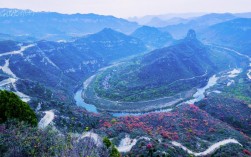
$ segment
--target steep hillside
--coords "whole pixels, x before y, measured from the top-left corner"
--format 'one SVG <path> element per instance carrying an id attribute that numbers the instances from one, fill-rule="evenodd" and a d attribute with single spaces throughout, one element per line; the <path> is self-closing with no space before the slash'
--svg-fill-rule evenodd
<path id="1" fill-rule="evenodd" d="M 250 56 L 251 56 L 251 19 L 245 18 L 240 18 L 217 24 L 210 27 L 203 32 L 201 36 L 202 40 L 206 41 L 207 42 L 225 46 L 238 50 L 242 53 L 244 53 Z"/>
<path id="2" fill-rule="evenodd" d="M 53 93 L 53 97 L 58 97 L 65 101 L 73 98 L 73 93 L 77 86 L 81 84 L 84 79 L 105 65 L 114 60 L 144 52 L 146 47 L 138 40 L 133 38 L 109 29 L 106 29 L 96 34 L 90 35 L 72 42 L 60 42 L 39 41 L 31 44 L 8 41 L 2 42 L 0 44 L 4 45 L 2 48 L 0 55 L 2 87 L 18 91 L 16 85 L 17 85 L 26 91 L 26 95 L 31 94 L 24 88 L 24 83 L 26 86 L 40 88 L 41 85 L 48 87 Z"/>
<path id="3" fill-rule="evenodd" d="M 229 98 L 225 96 L 221 95 L 218 96 L 214 95 L 208 97 L 204 100 L 198 103 L 198 105 L 201 109 L 205 111 L 214 117 L 223 121 L 234 127 L 237 130 L 239 130 L 249 135 L 251 134 L 251 119 L 250 114 L 251 116 L 251 110 L 249 106 L 243 102 L 237 99 Z"/>
<path id="4" fill-rule="evenodd" d="M 138 39 L 113 30 L 108 28 L 106 28 L 101 31 L 95 34 L 84 37 L 76 40 L 74 44 L 77 47 L 85 47 L 85 49 L 89 49 L 94 50 L 95 53 L 107 60 L 113 60 L 132 55 L 138 54 L 143 52 L 146 50 L 145 45 L 143 42 Z"/>
<path id="5" fill-rule="evenodd" d="M 19 47 L 18 42 L 13 41 L 9 40 L 4 40 L 6 41 L 0 41 L 0 53 L 2 53 L 16 50 L 20 49 L 20 45 Z"/>
<path id="6" fill-rule="evenodd" d="M 149 100 L 169 96 L 173 96 L 182 92 L 188 91 L 195 87 L 200 87 L 206 84 L 209 77 L 216 73 L 232 67 L 240 66 L 240 57 L 234 54 L 224 51 L 213 49 L 204 45 L 199 41 L 197 39 L 194 31 L 190 30 L 188 33 L 186 38 L 169 47 L 155 50 L 140 57 L 134 59 L 129 62 L 113 68 L 108 69 L 96 77 L 94 88 L 98 95 L 101 97 L 107 98 L 111 100 L 122 101 L 132 101 Z"/>
<path id="7" fill-rule="evenodd" d="M 250 138 L 247 136 L 242 134 L 220 120 L 214 118 L 204 111 L 193 105 L 183 105 L 170 112 L 158 113 L 153 113 L 140 116 L 130 116 L 122 117 L 108 121 L 106 120 L 101 120 L 102 128 L 95 130 L 96 132 L 112 138 L 112 141 L 119 146 L 118 149 L 123 151 L 125 155 L 129 155 L 133 156 L 140 155 L 148 156 L 152 154 L 154 156 L 162 155 L 171 156 L 181 156 L 188 157 L 192 155 L 197 156 L 208 156 L 212 155 L 217 156 L 234 156 L 238 157 L 247 156 L 244 152 L 249 152 L 250 148 Z M 233 142 L 226 144 L 228 140 Z M 128 143 L 123 143 L 123 141 L 128 141 Z M 209 148 L 214 146 L 216 148 Z"/>

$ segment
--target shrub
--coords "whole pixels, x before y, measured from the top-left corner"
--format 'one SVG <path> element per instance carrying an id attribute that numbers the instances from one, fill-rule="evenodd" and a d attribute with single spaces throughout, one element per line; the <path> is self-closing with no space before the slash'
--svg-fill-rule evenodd
<path id="1" fill-rule="evenodd" d="M 104 137 L 103 140 L 103 142 L 108 149 L 112 144 L 110 140 L 106 137 Z"/>
<path id="2" fill-rule="evenodd" d="M 115 124 L 117 122 L 115 118 L 114 117 L 111 121 L 112 124 Z"/>
<path id="3" fill-rule="evenodd" d="M 17 95 L 12 92 L 4 91 L 0 91 L 0 123 L 2 123 L 10 119 L 16 119 L 20 121 L 24 121 L 34 126 L 37 126 L 38 123 L 37 118 L 34 112 L 27 103 L 23 102 Z"/>
<path id="4" fill-rule="evenodd" d="M 15 120 L 11 120 L 13 121 L 8 121 L 0 125 L 1 126 L 0 137 L 1 141 L 0 142 L 0 153 L 4 156 L 57 156 L 61 155 L 62 150 L 64 146 L 64 139 L 59 136 L 58 133 L 49 127 L 48 126 L 45 130 L 39 129 L 36 127 L 32 127 L 26 123 L 17 121 Z"/>
<path id="5" fill-rule="evenodd" d="M 112 144 L 111 154 L 110 152 L 110 157 L 120 157 L 120 154 L 116 147 L 113 145 Z"/>
<path id="6" fill-rule="evenodd" d="M 52 127 L 47 127 L 44 129 L 38 129 L 38 127 L 33 127 L 28 125 L 24 122 L 20 122 L 16 120 L 11 120 L 13 121 L 8 121 L 0 125 L 0 156 L 23 157 L 28 157 L 33 156 L 40 157 L 53 157 L 53 156 L 57 157 L 61 156 L 65 157 L 67 156 L 74 157 L 78 157 L 82 156 L 87 157 L 87 156 L 92 157 L 108 157 L 110 153 L 103 145 L 99 146 L 92 138 L 88 137 L 81 139 L 79 137 L 75 136 L 70 133 L 64 134 L 60 133 Z"/>
<path id="7" fill-rule="evenodd" d="M 245 149 L 244 148 L 243 153 L 244 153 L 248 155 L 249 156 L 251 156 L 251 152 Z"/>
<path id="8" fill-rule="evenodd" d="M 104 145 L 108 148 L 110 153 L 110 157 L 120 157 L 120 153 L 119 152 L 115 146 L 109 139 L 110 138 L 104 137 L 103 140 Z"/>

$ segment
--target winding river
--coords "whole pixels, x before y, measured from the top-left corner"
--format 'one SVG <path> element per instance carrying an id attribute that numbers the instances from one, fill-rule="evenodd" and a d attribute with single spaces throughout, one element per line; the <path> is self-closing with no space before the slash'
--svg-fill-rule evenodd
<path id="1" fill-rule="evenodd" d="M 208 82 L 206 86 L 202 88 L 197 89 L 197 92 L 193 95 L 193 99 L 189 100 L 184 103 L 189 104 L 195 104 L 193 103 L 198 102 L 205 98 L 205 94 L 206 90 L 210 88 L 211 87 L 212 87 L 217 84 L 217 80 L 220 78 L 216 77 L 216 75 L 212 75 L 214 76 L 210 77 Z"/>
<path id="2" fill-rule="evenodd" d="M 75 94 L 74 98 L 76 102 L 77 106 L 79 106 L 84 107 L 87 111 L 95 113 L 98 113 L 97 109 L 95 105 L 85 103 L 82 97 L 82 89 L 78 90 Z"/>
<path id="3" fill-rule="evenodd" d="M 79 90 L 75 93 L 75 94 L 74 98 L 76 102 L 77 106 L 80 106 L 86 109 L 87 111 L 95 113 L 98 113 L 98 111 L 95 105 L 85 103 L 82 97 L 82 92 L 83 90 L 81 89 Z M 121 112 L 116 113 L 112 113 L 110 114 L 114 116 L 115 117 L 119 117 L 124 116 L 133 115 L 135 116 L 144 114 L 154 112 L 168 112 L 172 110 L 173 109 L 160 109 L 162 110 L 150 111 L 152 112 L 137 113 Z"/>
<path id="4" fill-rule="evenodd" d="M 241 53 L 235 50 L 229 48 L 218 46 L 214 46 L 225 50 L 227 50 L 233 52 L 238 55 L 243 57 L 244 58 L 248 59 L 250 63 L 249 62 L 249 67 L 251 68 L 251 57 L 250 57 L 247 55 Z M 251 81 L 251 69 L 250 69 L 247 71 L 247 76 Z"/>
<path id="5" fill-rule="evenodd" d="M 208 82 L 207 85 L 202 88 L 198 88 L 196 93 L 193 95 L 193 99 L 190 100 L 185 102 L 187 104 L 192 104 L 201 100 L 204 98 L 205 98 L 205 91 L 211 87 L 212 87 L 217 84 L 217 81 L 219 78 L 215 76 L 217 75 L 212 75 L 214 76 L 210 77 Z M 82 88 L 76 92 L 74 98 L 76 102 L 77 106 L 79 106 L 84 107 L 87 111 L 95 113 L 98 113 L 98 111 L 95 105 L 85 103 L 82 97 L 82 93 L 83 89 Z M 165 109 L 157 110 L 149 112 L 139 113 L 129 113 L 125 112 L 119 113 L 111 113 L 113 116 L 118 117 L 132 115 L 140 115 L 153 112 L 169 112 L 173 109 L 168 108 L 170 109 Z M 85 86 L 84 88 L 86 88 Z M 184 104 L 183 102 L 182 104 Z"/>
<path id="6" fill-rule="evenodd" d="M 201 88 L 198 88 L 192 99 L 182 103 L 177 106 L 184 104 L 193 104 L 196 102 L 198 102 L 205 98 L 205 94 L 208 89 L 216 85 L 218 80 L 222 77 L 214 75 L 209 78 L 207 85 Z M 80 89 L 76 92 L 74 97 L 77 105 L 83 107 L 88 111 L 91 112 L 98 113 L 98 111 L 95 105 L 85 103 L 82 97 L 82 91 L 87 88 L 87 87 L 91 81 L 95 76 L 95 75 L 92 76 L 84 82 L 84 89 Z M 125 112 L 119 113 L 111 113 L 113 116 L 118 117 L 132 115 L 140 115 L 153 112 L 169 112 L 173 109 L 168 108 L 170 109 L 159 109 L 154 111 L 141 113 L 129 113 Z M 238 69 L 234 69 L 231 71 L 227 73 L 229 73 L 228 77 L 231 78 L 236 77 L 241 71 Z M 251 59 L 249 56 L 245 55 L 242 54 L 234 50 L 227 48 L 223 47 L 219 47 L 226 50 L 231 51 L 245 58 L 249 59 L 250 62 L 251 62 Z M 249 69 L 247 73 L 248 78 L 251 79 L 251 69 Z M 115 64 L 108 67 L 111 67 L 116 66 L 120 64 L 118 63 Z M 107 69 L 106 67 L 99 70 L 102 71 L 103 69 Z M 251 63 L 250 64 L 250 68 L 251 67 Z M 216 92 L 214 93 L 218 93 L 220 92 Z"/>

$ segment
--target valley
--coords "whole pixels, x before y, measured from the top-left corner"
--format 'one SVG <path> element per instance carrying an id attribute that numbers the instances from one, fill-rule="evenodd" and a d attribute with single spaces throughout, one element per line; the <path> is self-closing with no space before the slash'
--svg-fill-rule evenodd
<path id="1" fill-rule="evenodd" d="M 82 156 L 113 157 L 189 157 L 193 156 L 232 157 L 247 157 L 251 155 L 251 83 L 250 14 L 221 13 L 199 14 L 194 17 L 174 17 L 163 20 L 164 16 L 147 16 L 147 22 L 143 25 L 139 24 L 137 20 L 144 21 L 144 17 L 130 20 L 107 15 L 89 14 L 68 14 L 52 12 L 38 12 L 26 10 L 0 8 L 0 85 L 0 154 L 6 156 L 63 156 L 78 157 Z"/>
<path id="2" fill-rule="evenodd" d="M 123 110 L 123 108 L 119 108 L 116 110 L 113 109 L 119 104 L 120 105 L 127 105 L 126 103 L 115 101 L 115 102 L 104 100 L 105 103 L 110 102 L 111 106 L 112 109 L 110 111 L 109 106 L 105 106 L 105 110 L 99 108 L 100 105 L 91 104 L 85 103 L 86 93 L 86 92 L 90 92 L 86 89 L 90 88 L 89 86 L 91 82 L 95 77 L 97 75 L 94 75 L 87 79 L 83 84 L 84 84 L 83 88 L 80 88 L 75 94 L 75 99 L 77 103 L 77 105 L 86 108 L 89 112 L 93 112 L 95 113 L 104 111 L 108 111 L 109 112 L 113 115 L 117 117 L 121 115 L 121 116 L 134 115 L 140 115 L 153 112 L 167 112 L 172 110 L 175 106 L 183 104 L 193 104 L 200 101 L 204 99 L 207 94 L 214 93 L 221 93 L 221 91 L 215 90 L 222 87 L 220 86 L 226 86 L 226 84 L 220 85 L 223 84 L 218 81 L 223 79 L 225 81 L 230 79 L 234 79 L 240 72 L 237 68 L 232 70 L 221 73 L 220 72 L 217 76 L 215 75 L 209 78 L 207 83 L 204 87 L 195 89 L 193 93 L 186 97 L 181 97 L 184 96 L 180 94 L 180 99 L 172 101 L 170 101 L 170 97 L 166 98 L 161 98 L 159 99 L 140 102 L 135 102 L 135 107 L 134 105 L 133 110 Z M 143 106 L 144 109 L 140 110 L 141 109 L 137 110 L 137 106 L 141 103 L 145 105 L 149 103 L 150 104 L 154 104 L 154 107 L 151 109 L 149 109 L 149 105 L 147 105 L 148 107 Z M 212 88 L 217 84 L 217 88 Z M 97 99 L 103 99 L 101 98 L 96 96 Z M 133 102 L 131 102 L 130 105 L 133 105 Z M 158 103 L 162 105 L 157 105 Z"/>
<path id="3" fill-rule="evenodd" d="M 249 64 L 248 60 L 242 61 L 242 65 L 237 62 L 241 59 L 246 59 L 246 56 L 239 53 L 233 53 L 232 54 L 233 50 L 225 48 L 218 48 L 217 46 L 209 45 L 212 52 L 218 55 L 215 59 L 219 58 L 218 57 L 227 53 L 232 55 L 228 56 L 229 60 L 236 62 L 225 62 L 224 64 L 230 66 L 224 70 L 224 67 L 219 67 L 220 70 L 213 72 L 207 71 L 198 76 L 194 76 L 189 78 L 176 80 L 166 85 L 158 85 L 162 88 L 166 86 L 170 86 L 174 83 L 175 88 L 179 88 L 179 92 L 175 94 L 162 97 L 156 99 L 157 95 L 155 93 L 154 97 L 155 99 L 135 101 L 128 101 L 124 98 L 118 101 L 115 96 L 113 97 L 109 95 L 110 93 L 105 93 L 107 89 L 110 92 L 113 85 L 112 86 L 111 82 L 115 85 L 114 80 L 109 80 L 107 78 L 111 79 L 116 78 L 125 74 L 126 72 L 124 71 L 132 71 L 138 64 L 136 60 L 142 56 L 137 57 L 131 61 L 132 63 L 122 63 L 115 66 L 110 66 L 109 68 L 105 68 L 89 78 L 85 83 L 84 81 L 85 86 L 83 90 L 83 97 L 84 101 L 97 107 L 99 111 L 106 111 L 114 113 L 118 112 L 133 113 L 139 114 L 154 111 L 165 111 L 165 109 L 169 110 L 178 105 L 184 103 L 189 104 L 193 104 L 201 100 L 205 97 L 205 91 L 217 84 L 218 84 L 218 80 L 234 78 L 240 71 L 233 67 L 246 68 Z M 147 89 L 143 88 L 144 96 L 142 96 L 141 91 L 136 88 L 134 93 L 139 97 L 144 98 L 145 95 L 151 98 L 152 94 L 147 92 L 146 93 Z M 129 93 L 122 90 L 125 90 L 125 84 L 119 87 L 117 83 L 116 88 L 119 90 L 112 93 L 120 92 L 123 93 Z M 191 84 L 191 86 L 184 91 L 180 90 L 183 88 L 181 85 L 182 83 Z M 203 82 L 190 82 L 193 80 L 197 80 L 199 79 L 204 81 Z M 128 80 L 131 86 L 133 83 L 130 77 Z M 122 71 L 123 74 L 115 74 L 119 71 Z M 134 74 L 131 72 L 129 72 L 131 78 Z M 122 76 L 123 82 L 127 76 Z M 212 89 L 209 91 L 213 92 L 216 90 Z M 175 89 L 169 88 L 173 92 Z M 228 77 L 226 74 L 230 73 Z M 195 99 L 190 100 L 192 97 Z M 232 59 L 234 55 L 235 59 Z M 218 61 L 216 59 L 216 65 Z M 217 76 L 212 74 L 217 74 Z M 202 85 L 197 85 L 199 83 Z M 168 90 L 165 92 L 168 93 Z"/>

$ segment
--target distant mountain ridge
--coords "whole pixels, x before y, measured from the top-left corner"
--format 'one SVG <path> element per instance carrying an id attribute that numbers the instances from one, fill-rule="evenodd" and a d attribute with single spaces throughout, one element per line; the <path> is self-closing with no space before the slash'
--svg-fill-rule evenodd
<path id="1" fill-rule="evenodd" d="M 187 22 L 174 25 L 170 25 L 159 29 L 163 30 L 161 31 L 166 31 L 172 34 L 173 37 L 177 39 L 183 38 L 185 33 L 190 29 L 193 29 L 200 33 L 201 32 L 203 32 L 206 28 L 215 24 L 231 20 L 238 18 L 232 14 L 228 13 L 220 14 L 214 13 L 210 13 L 212 14 L 207 14 L 202 16 L 193 18 L 188 21 Z"/>
<path id="2" fill-rule="evenodd" d="M 161 48 L 173 42 L 173 39 L 171 35 L 167 32 L 163 32 L 158 29 L 154 27 L 144 26 L 143 26 L 139 28 L 132 33 L 131 36 L 135 37 L 141 40 L 147 45 L 151 48 Z"/>
<path id="3" fill-rule="evenodd" d="M 139 39 L 129 36 L 117 31 L 113 30 L 109 28 L 106 28 L 101 31 L 95 34 L 88 35 L 85 37 L 80 38 L 75 41 L 75 46 L 86 47 L 84 48 L 94 49 L 96 53 L 106 60 L 113 60 L 144 52 L 146 49 L 145 44 Z"/>
<path id="4" fill-rule="evenodd" d="M 134 21 L 140 24 L 141 25 L 143 25 L 155 27 L 162 27 L 181 24 L 183 23 L 184 24 L 194 19 L 196 19 L 204 16 L 204 17 L 212 15 L 212 14 L 217 15 L 222 15 L 226 14 L 234 16 L 237 18 L 251 18 L 251 13 L 249 12 L 245 12 L 243 13 L 188 13 L 172 14 L 154 15 L 149 15 L 142 17 L 132 17 L 127 20 L 132 21 Z"/>
<path id="5" fill-rule="evenodd" d="M 0 22 L 1 28 L 0 33 L 8 34 L 13 35 L 29 35 L 40 39 L 51 40 L 55 40 L 68 39 L 72 37 L 95 33 L 105 28 L 111 28 L 117 31 L 125 33 L 130 33 L 139 27 L 137 23 L 128 21 L 124 19 L 118 18 L 111 16 L 106 16 L 94 14 L 63 14 L 52 12 L 33 12 L 29 10 L 9 9 L 0 9 Z"/>
<path id="6" fill-rule="evenodd" d="M 251 56 L 251 19 L 249 18 L 237 18 L 232 20 L 216 24 L 209 27 L 202 32 L 201 33 L 201 39 L 209 43 L 211 43 L 226 46 L 237 50 L 250 56 Z"/>
<path id="7" fill-rule="evenodd" d="M 149 15 L 142 17 L 132 17 L 127 20 L 132 21 L 134 21 L 142 25 L 152 26 L 159 27 L 163 27 L 164 22 L 165 23 L 169 23 L 168 21 L 172 20 L 173 18 L 177 18 L 188 19 L 204 15 L 207 13 L 169 13 L 171 14 L 155 15 Z M 156 19 L 160 22 L 157 23 L 156 24 L 154 19 Z M 162 25 L 159 25 L 160 24 Z"/>
<path id="8" fill-rule="evenodd" d="M 0 8 L 0 17 L 11 17 L 26 16 L 35 15 L 35 12 L 31 11 L 32 10 L 28 10 L 12 9 L 4 8 Z"/>

